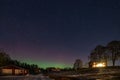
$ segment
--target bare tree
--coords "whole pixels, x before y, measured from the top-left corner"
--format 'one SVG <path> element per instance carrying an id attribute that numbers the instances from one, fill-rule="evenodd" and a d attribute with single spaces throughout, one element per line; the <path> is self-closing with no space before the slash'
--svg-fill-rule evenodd
<path id="1" fill-rule="evenodd" d="M 82 61 L 80 59 L 76 59 L 75 64 L 74 62 L 74 67 L 72 67 L 76 70 L 82 68 Z"/>
<path id="2" fill-rule="evenodd" d="M 2 66 L 8 64 L 9 64 L 9 62 L 11 59 L 9 55 L 4 52 L 5 51 L 1 49 L 0 52 L 0 66 Z"/>
<path id="3" fill-rule="evenodd" d="M 120 41 L 112 41 L 107 44 L 107 49 L 109 52 L 109 56 L 110 60 L 112 60 L 113 67 L 114 65 L 115 67 L 115 63 L 120 57 Z"/>
<path id="4" fill-rule="evenodd" d="M 94 62 L 105 62 L 106 66 L 107 66 L 108 55 L 107 55 L 106 51 L 106 47 L 102 46 L 103 45 L 100 45 L 96 46 L 96 47 L 91 53 L 89 57 L 90 61 L 89 63 L 89 67 L 92 67 Z"/>
<path id="5" fill-rule="evenodd" d="M 100 45 L 96 46 L 96 47 L 91 53 L 89 57 L 91 61 L 103 61 L 107 60 L 107 54 L 105 53 L 106 49 L 107 48 L 101 45 Z"/>

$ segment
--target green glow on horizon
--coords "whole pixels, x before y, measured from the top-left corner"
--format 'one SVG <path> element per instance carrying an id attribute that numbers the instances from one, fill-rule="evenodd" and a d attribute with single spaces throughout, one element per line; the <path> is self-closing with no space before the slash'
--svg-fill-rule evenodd
<path id="1" fill-rule="evenodd" d="M 67 64 L 54 62 L 44 61 L 39 61 L 29 60 L 25 60 L 21 62 L 25 62 L 29 64 L 36 64 L 41 68 L 54 67 L 59 68 L 63 68 L 70 67 L 72 66 Z"/>

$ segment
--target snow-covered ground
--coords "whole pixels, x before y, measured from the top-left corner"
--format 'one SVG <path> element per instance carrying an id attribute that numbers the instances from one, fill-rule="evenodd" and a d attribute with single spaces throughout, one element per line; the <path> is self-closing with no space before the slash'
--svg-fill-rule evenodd
<path id="1" fill-rule="evenodd" d="M 25 76 L 0 76 L 0 80 L 54 80 L 49 78 L 49 77 L 41 75 L 29 75 Z"/>

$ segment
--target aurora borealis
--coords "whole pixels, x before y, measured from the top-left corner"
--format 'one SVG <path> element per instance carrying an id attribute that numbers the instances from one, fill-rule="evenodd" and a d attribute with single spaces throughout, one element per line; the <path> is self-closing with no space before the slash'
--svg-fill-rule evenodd
<path id="1" fill-rule="evenodd" d="M 41 62 L 35 61 L 31 60 L 33 61 L 22 61 L 24 62 L 28 62 L 26 63 L 32 64 L 33 63 L 38 65 L 42 68 L 53 67 L 59 68 L 63 68 L 72 67 L 72 65 L 69 65 L 57 62 L 56 63 L 54 62 L 45 61 L 47 62 L 43 61 L 44 62 L 39 61 Z"/>
<path id="2" fill-rule="evenodd" d="M 33 63 L 37 64 L 41 67 L 60 67 L 64 68 L 65 67 L 72 67 L 75 60 L 79 58 L 83 61 L 84 65 L 85 64 L 90 60 L 88 60 L 88 56 L 93 49 L 99 44 L 104 45 L 113 40 L 120 40 L 120 7 L 120 1 L 118 0 L 79 0 L 75 1 L 71 0 L 67 1 L 63 0 L 0 0 L 0 48 L 3 48 L 10 55 L 12 59 L 15 59 L 32 64 Z"/>

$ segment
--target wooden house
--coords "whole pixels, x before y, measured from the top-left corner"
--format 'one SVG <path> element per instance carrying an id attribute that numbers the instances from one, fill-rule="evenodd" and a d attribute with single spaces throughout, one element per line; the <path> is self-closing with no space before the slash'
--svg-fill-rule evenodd
<path id="1" fill-rule="evenodd" d="M 30 72 L 26 69 L 16 66 L 12 65 L 7 65 L 9 66 L 4 66 L 0 67 L 0 75 L 25 75 L 29 73 Z"/>

